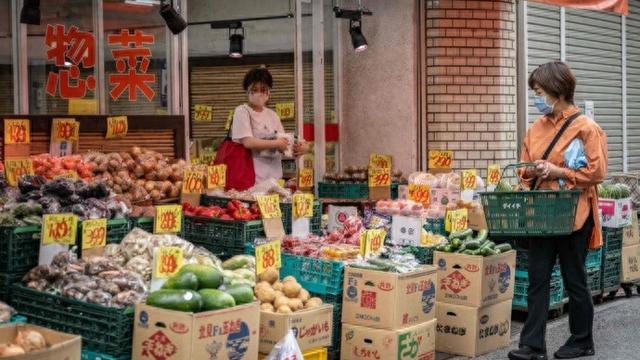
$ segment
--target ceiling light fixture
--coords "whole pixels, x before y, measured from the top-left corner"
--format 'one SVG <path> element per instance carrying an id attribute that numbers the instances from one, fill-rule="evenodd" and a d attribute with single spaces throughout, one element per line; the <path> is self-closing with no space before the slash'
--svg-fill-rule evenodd
<path id="1" fill-rule="evenodd" d="M 170 29 L 173 34 L 178 34 L 182 32 L 187 27 L 187 23 L 181 15 L 177 12 L 173 6 L 173 1 L 168 2 L 170 3 L 163 2 L 160 8 L 160 14 L 166 23 L 167 27 Z"/>
<path id="2" fill-rule="evenodd" d="M 20 14 L 20 22 L 24 24 L 40 25 L 40 0 L 25 0 Z"/>

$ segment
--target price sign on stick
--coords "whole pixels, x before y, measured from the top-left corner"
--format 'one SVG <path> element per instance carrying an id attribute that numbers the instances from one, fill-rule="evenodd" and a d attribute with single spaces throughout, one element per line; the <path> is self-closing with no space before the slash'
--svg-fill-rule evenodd
<path id="1" fill-rule="evenodd" d="M 213 121 L 213 107 L 208 105 L 207 105 L 198 104 L 194 105 L 194 111 L 193 115 L 195 121 Z"/>
<path id="2" fill-rule="evenodd" d="M 34 174 L 32 161 L 29 159 L 6 159 L 5 162 L 5 172 L 8 182 L 10 186 L 17 186 L 20 178 L 25 175 L 32 175 Z"/>
<path id="3" fill-rule="evenodd" d="M 226 164 L 219 164 L 221 165 L 208 166 L 207 189 L 224 189 L 226 185 L 226 171 L 227 167 Z"/>
<path id="4" fill-rule="evenodd" d="M 307 193 L 298 193 L 293 195 L 293 205 L 292 203 L 293 211 L 293 218 L 297 219 L 298 218 L 306 217 L 310 218 L 313 217 L 313 212 L 314 198 L 313 194 Z"/>
<path id="5" fill-rule="evenodd" d="M 431 190 L 429 185 L 408 184 L 408 199 L 426 205 L 430 205 L 430 200 Z"/>
<path id="6" fill-rule="evenodd" d="M 313 174 L 313 169 L 309 168 L 303 168 L 299 170 L 298 179 L 298 187 L 302 189 L 311 189 L 313 186 L 314 181 Z"/>
<path id="7" fill-rule="evenodd" d="M 126 137 L 128 130 L 128 120 L 127 116 L 118 116 L 114 117 L 107 117 L 107 132 L 106 137 L 107 139 L 122 138 Z"/>
<path id="8" fill-rule="evenodd" d="M 391 187 L 391 177 L 390 168 L 369 168 L 368 173 L 368 179 L 369 187 Z"/>
<path id="9" fill-rule="evenodd" d="M 453 158 L 453 151 L 447 150 L 430 150 L 428 153 L 428 165 L 429 169 L 446 169 L 450 170 L 452 168 Z"/>
<path id="10" fill-rule="evenodd" d="M 279 203 L 279 195 L 275 194 L 271 195 L 262 195 L 256 196 L 256 199 L 263 219 L 268 219 L 281 218 L 282 215 Z"/>
<path id="11" fill-rule="evenodd" d="M 392 167 L 392 157 L 388 155 L 376 154 L 371 154 L 370 156 L 369 167 L 372 168 L 386 168 L 391 169 Z"/>
<path id="12" fill-rule="evenodd" d="M 363 232 L 360 238 L 360 251 L 362 256 L 366 257 L 379 255 L 382 249 L 386 235 L 386 231 L 382 229 L 377 229 L 373 230 L 367 230 Z"/>
<path id="13" fill-rule="evenodd" d="M 464 190 L 475 190 L 477 185 L 476 182 L 476 171 L 475 169 L 471 169 L 469 170 L 463 170 L 462 175 L 461 184 L 461 188 Z"/>
<path id="14" fill-rule="evenodd" d="M 182 266 L 184 261 L 184 257 L 182 248 L 176 247 L 161 247 L 156 250 L 154 261 L 154 278 L 158 279 L 171 277 L 179 271 Z"/>
<path id="15" fill-rule="evenodd" d="M 156 214 L 154 224 L 154 233 L 159 234 L 173 233 L 174 234 L 181 232 L 182 212 L 182 207 L 179 205 L 162 205 L 160 206 L 156 206 Z"/>
<path id="16" fill-rule="evenodd" d="M 4 119 L 4 143 L 9 145 L 22 144 L 30 144 L 30 123 L 28 119 Z"/>
<path id="17" fill-rule="evenodd" d="M 295 106 L 293 102 L 288 102 L 284 103 L 280 103 L 276 104 L 276 112 L 280 119 L 292 119 L 294 116 L 294 112 Z"/>
<path id="18" fill-rule="evenodd" d="M 79 131 L 80 123 L 74 119 L 70 118 L 55 118 L 52 122 L 52 132 L 54 141 L 77 141 L 79 137 Z"/>
<path id="19" fill-rule="evenodd" d="M 501 172 L 500 165 L 494 164 L 488 166 L 487 184 L 490 185 L 497 185 L 501 179 Z"/>
<path id="20" fill-rule="evenodd" d="M 77 216 L 69 213 L 63 214 L 48 214 L 43 216 L 42 244 L 45 245 L 56 244 L 71 245 L 75 245 L 77 237 Z"/>
<path id="21" fill-rule="evenodd" d="M 462 231 L 468 229 L 468 209 L 459 209 L 451 212 L 451 232 L 455 232 Z"/>
<path id="22" fill-rule="evenodd" d="M 86 220 L 82 222 L 82 250 L 97 248 L 106 246 L 107 220 L 105 219 L 95 219 L 93 220 Z"/>
<path id="23" fill-rule="evenodd" d="M 188 194 L 201 194 L 204 190 L 204 177 L 201 171 L 191 170 L 185 170 L 183 177 L 183 183 L 182 192 Z"/>
<path id="24" fill-rule="evenodd" d="M 259 276 L 267 269 L 271 267 L 280 268 L 281 266 L 281 244 L 279 240 L 275 240 L 277 241 L 272 241 L 265 244 L 256 246 L 255 250 L 256 264 L 256 272 Z"/>

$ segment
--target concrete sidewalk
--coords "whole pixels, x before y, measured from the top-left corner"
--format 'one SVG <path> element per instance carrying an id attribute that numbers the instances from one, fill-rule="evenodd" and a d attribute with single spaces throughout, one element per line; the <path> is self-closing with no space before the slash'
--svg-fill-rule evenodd
<path id="1" fill-rule="evenodd" d="M 596 356 L 583 358 L 591 360 L 623 360 L 640 359 L 640 296 L 636 294 L 634 288 L 634 295 L 630 298 L 625 298 L 622 290 L 615 299 L 595 306 L 594 331 L 594 338 L 596 346 Z M 559 318 L 548 322 L 547 329 L 547 343 L 550 359 L 554 358 L 553 353 L 569 338 L 568 319 L 567 314 Z M 510 350 L 517 347 L 519 336 L 523 323 L 514 319 L 512 325 L 512 342 L 510 348 L 497 351 L 477 358 L 477 359 L 490 360 L 498 359 L 502 360 L 507 359 L 507 355 Z M 437 360 L 449 359 L 454 360 L 468 359 L 465 357 L 452 357 L 445 354 L 438 354 Z"/>

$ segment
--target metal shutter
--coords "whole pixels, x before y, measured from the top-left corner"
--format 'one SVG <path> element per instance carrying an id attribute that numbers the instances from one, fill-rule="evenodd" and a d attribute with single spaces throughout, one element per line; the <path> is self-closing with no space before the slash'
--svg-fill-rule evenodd
<path id="1" fill-rule="evenodd" d="M 608 137 L 609 159 L 609 173 L 622 171 L 623 166 L 622 131 L 622 54 L 621 19 L 619 15 L 593 11 L 575 10 L 566 8 L 566 60 L 573 70 L 577 78 L 577 85 L 575 97 L 576 104 L 581 105 L 586 100 L 594 101 L 595 119 L 606 132 Z"/>
<path id="2" fill-rule="evenodd" d="M 627 123 L 628 171 L 636 171 L 640 170 L 640 1 L 636 0 L 629 1 L 629 15 L 626 19 L 627 61 Z"/>

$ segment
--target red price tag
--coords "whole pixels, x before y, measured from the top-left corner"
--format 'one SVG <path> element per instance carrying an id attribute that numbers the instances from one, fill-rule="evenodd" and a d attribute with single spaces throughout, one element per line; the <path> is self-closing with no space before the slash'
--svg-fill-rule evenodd
<path id="1" fill-rule="evenodd" d="M 463 190 L 475 190 L 476 188 L 476 172 L 475 168 L 470 170 L 464 170 L 462 173 L 462 182 L 461 186 Z"/>
<path id="2" fill-rule="evenodd" d="M 48 214 L 43 216 L 43 223 L 42 244 L 47 245 L 56 243 L 60 244 L 73 245 L 76 243 L 77 233 L 77 216 L 70 214 Z"/>
<path id="3" fill-rule="evenodd" d="M 181 229 L 182 215 L 182 207 L 179 205 L 163 205 L 156 207 L 156 215 L 154 223 L 154 233 L 158 234 L 173 233 L 179 233 Z"/>
<path id="4" fill-rule="evenodd" d="M 26 144 L 30 143 L 30 123 L 28 119 L 4 119 L 4 125 L 5 133 L 4 138 L 5 144 Z"/>
<path id="5" fill-rule="evenodd" d="M 55 141 L 77 141 L 79 136 L 79 125 L 81 124 L 74 119 L 53 119 L 52 127 L 53 137 Z"/>
<path id="6" fill-rule="evenodd" d="M 387 187 L 391 186 L 391 176 L 389 168 L 369 168 L 368 172 L 369 180 L 369 187 Z"/>
<path id="7" fill-rule="evenodd" d="M 488 169 L 487 182 L 488 185 L 497 185 L 501 179 L 501 175 L 500 166 L 496 164 L 492 165 L 489 165 Z"/>
<path id="8" fill-rule="evenodd" d="M 313 186 L 314 181 L 313 176 L 313 169 L 309 168 L 303 168 L 299 170 L 298 181 L 298 187 L 302 189 L 311 189 Z"/>
<path id="9" fill-rule="evenodd" d="M 392 157 L 388 155 L 375 154 L 371 154 L 370 157 L 369 167 L 380 168 L 387 168 L 391 169 L 392 167 Z"/>
<path id="10" fill-rule="evenodd" d="M 185 170 L 183 178 L 183 185 L 182 192 L 188 194 L 201 194 L 204 190 L 204 176 L 201 171 L 191 170 Z"/>
<path id="11" fill-rule="evenodd" d="M 121 138 L 125 137 L 128 131 L 128 120 L 127 116 L 119 116 L 115 117 L 107 117 L 107 131 L 106 138 L 108 139 L 117 138 Z"/>
<path id="12" fill-rule="evenodd" d="M 430 205 L 430 200 L 431 190 L 429 185 L 409 184 L 408 189 L 408 199 L 426 205 Z"/>
<path id="13" fill-rule="evenodd" d="M 280 103 L 276 104 L 276 112 L 280 119 L 290 119 L 294 117 L 294 110 L 295 106 L 293 102 L 289 102 L 285 103 Z"/>
<path id="14" fill-rule="evenodd" d="M 453 160 L 453 152 L 448 150 L 430 150 L 428 155 L 429 159 L 428 163 L 429 169 L 451 169 Z"/>
<path id="15" fill-rule="evenodd" d="M 156 251 L 154 258 L 154 278 L 167 278 L 178 272 L 182 266 L 184 261 L 184 256 L 182 248 L 176 247 L 159 247 Z"/>

